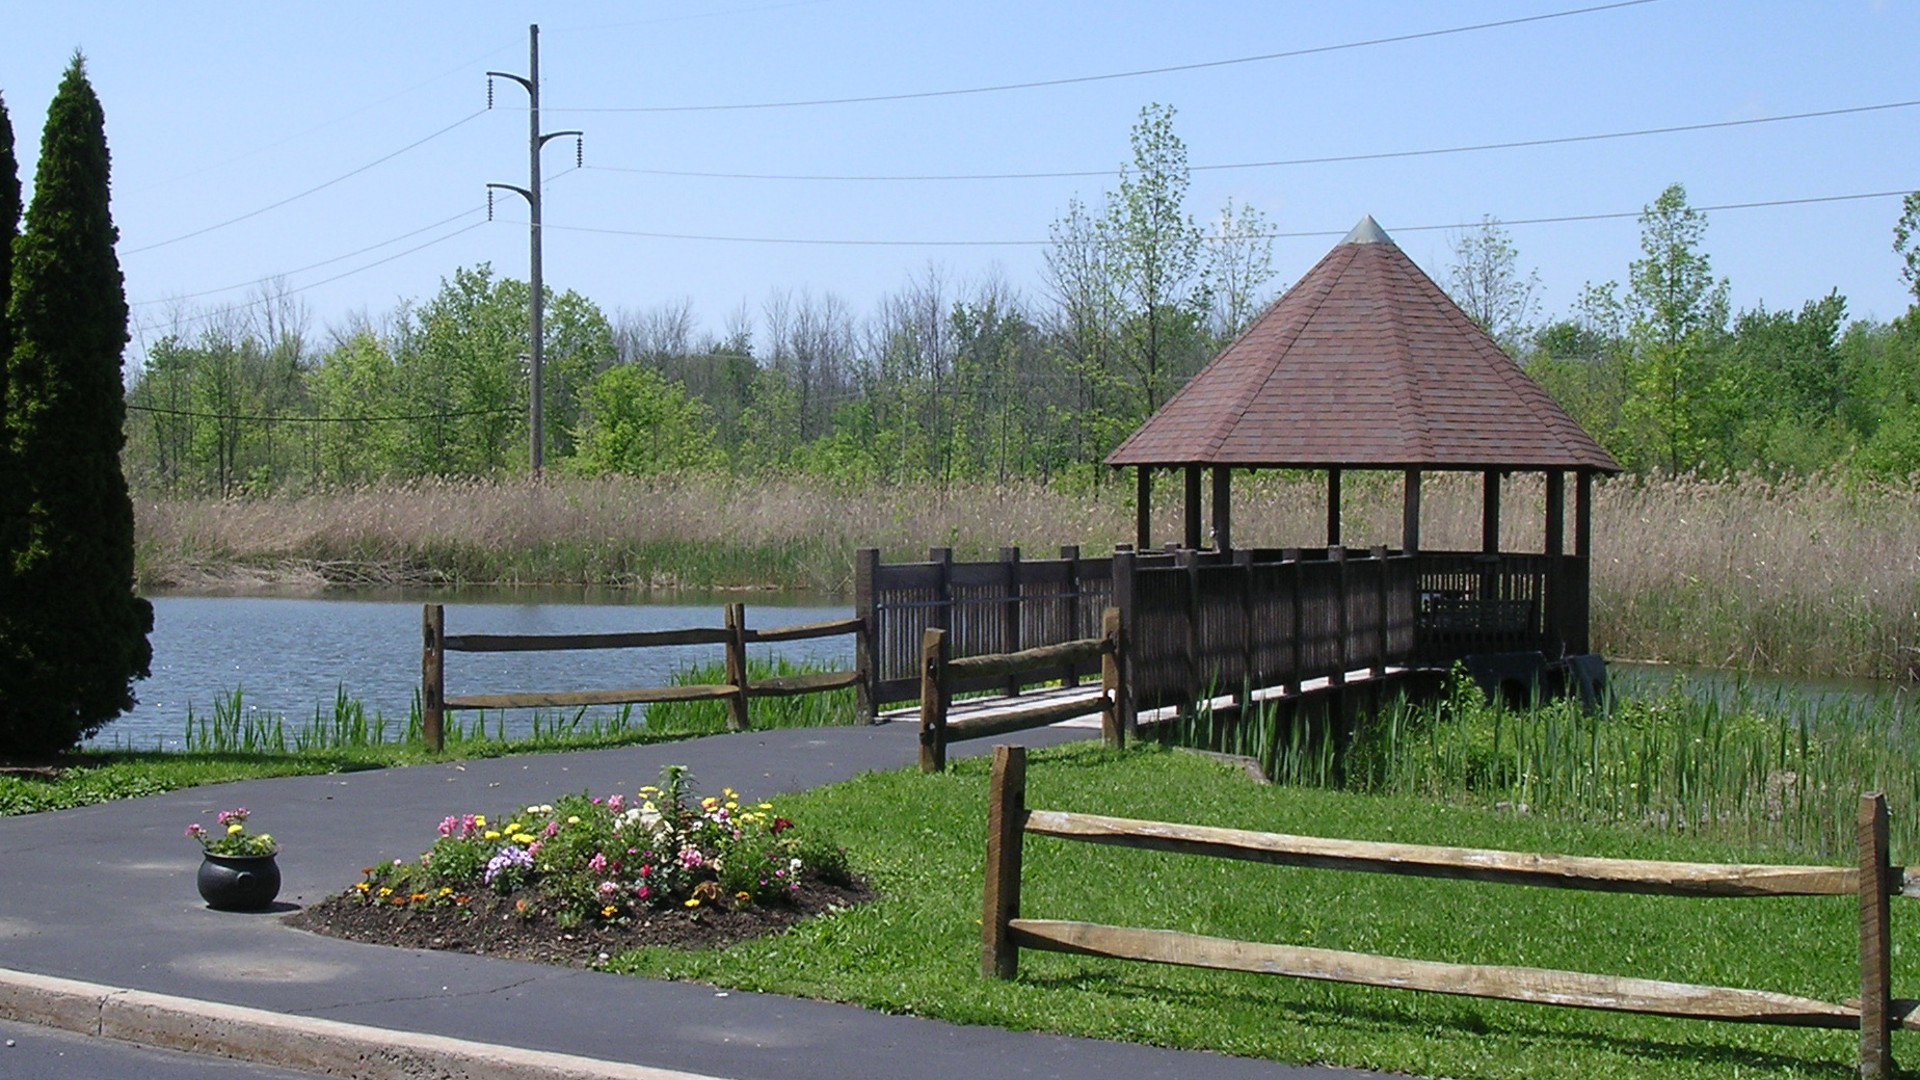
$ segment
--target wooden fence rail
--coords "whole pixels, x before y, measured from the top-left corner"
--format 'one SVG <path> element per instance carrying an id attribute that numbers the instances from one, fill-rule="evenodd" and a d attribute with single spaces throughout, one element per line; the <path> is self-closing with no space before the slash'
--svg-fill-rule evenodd
<path id="1" fill-rule="evenodd" d="M 947 743 L 1001 735 L 1051 724 L 1100 711 L 1104 738 L 1109 746 L 1124 746 L 1126 734 L 1123 725 L 1125 694 L 1121 616 L 1117 607 L 1104 610 L 1101 636 L 1006 653 L 951 658 L 946 629 L 927 627 L 922 640 L 919 765 L 925 773 L 945 770 Z M 951 720 L 953 687 L 988 679 L 1000 682 L 1016 693 L 1025 683 L 1056 677 L 1060 670 L 1099 663 L 1103 678 L 1097 695 L 1083 692 L 1010 705 L 998 698 L 993 709 L 975 716 Z"/>
<path id="2" fill-rule="evenodd" d="M 987 977 L 1014 978 L 1020 948 L 1572 1007 L 1698 1019 L 1861 1030 L 1860 1076 L 1878 1078 L 1893 1076 L 1890 1032 L 1896 1026 L 1920 1031 L 1919 1003 L 1891 998 L 1889 903 L 1892 896 L 1920 897 L 1920 876 L 1889 864 L 1886 801 L 1878 792 L 1862 796 L 1858 821 L 1859 853 L 1857 867 L 1722 865 L 1591 858 L 1315 838 L 1030 809 L 1025 806 L 1025 750 L 995 747 L 989 807 L 982 968 Z M 1027 833 L 1118 846 L 1302 867 L 1638 894 L 1704 897 L 1853 896 L 1859 900 L 1860 1000 L 1834 1004 L 1780 993 L 1557 970 L 1423 961 L 1306 947 L 1254 943 L 1175 932 L 1021 917 L 1020 904 L 1023 838 Z"/>
<path id="3" fill-rule="evenodd" d="M 434 752 L 444 748 L 444 712 L 465 709 L 549 708 L 714 700 L 726 701 L 729 730 L 744 730 L 748 725 L 748 698 L 801 695 L 867 685 L 862 671 L 828 672 L 749 681 L 745 650 L 748 644 L 796 641 L 851 634 L 864 641 L 866 622 L 856 618 L 757 630 L 746 627 L 745 604 L 726 605 L 724 627 L 619 633 L 546 635 L 447 635 L 443 604 L 423 605 L 422 693 L 423 737 Z M 496 693 L 447 697 L 444 690 L 446 652 L 514 652 L 645 648 L 718 644 L 725 647 L 725 683 L 612 690 Z"/>

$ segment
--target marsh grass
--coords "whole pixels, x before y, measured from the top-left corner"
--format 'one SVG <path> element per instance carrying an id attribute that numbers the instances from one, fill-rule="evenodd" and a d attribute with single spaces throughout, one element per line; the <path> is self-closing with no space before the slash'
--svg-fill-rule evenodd
<path id="1" fill-rule="evenodd" d="M 1739 686 L 1730 691 L 1679 682 L 1650 697 L 1613 700 L 1593 715 L 1566 701 L 1513 709 L 1488 704 L 1469 681 L 1457 677 L 1442 700 L 1416 705 L 1398 699 L 1358 726 L 1350 743 L 1341 748 L 1321 724 L 1281 723 L 1272 710 L 1261 710 L 1246 723 L 1216 724 L 1210 716 L 1186 716 L 1165 731 L 1166 740 L 1251 756 L 1280 783 L 1499 808 L 1514 813 L 1772 846 L 1821 859 L 1843 858 L 1853 850 L 1858 799 L 1865 791 L 1883 791 L 1889 799 L 1897 857 L 1920 859 L 1920 720 L 1901 699 L 1809 695 Z"/>
<path id="2" fill-rule="evenodd" d="M 854 690 L 848 689 L 786 697 L 748 697 L 748 725 L 753 729 L 816 727 L 854 724 L 859 720 Z M 660 735 L 689 736 L 726 732 L 726 704 L 715 700 L 652 704 L 646 712 L 647 729 Z M 748 684 L 770 678 L 823 673 L 842 669 L 827 664 L 790 661 L 780 656 L 765 660 L 751 655 L 748 659 Z M 674 685 L 718 685 L 727 682 L 723 664 L 698 665 L 675 673 L 671 680 Z"/>
<path id="3" fill-rule="evenodd" d="M 882 899 L 720 953 L 647 950 L 614 960 L 627 973 L 839 1001 L 940 1019 L 1428 1076 L 1507 1078 L 1853 1076 L 1858 1034 L 1636 1017 L 1025 951 L 1014 982 L 979 975 L 986 760 L 969 757 L 942 773 L 882 772 L 792 797 L 784 806 L 840 839 Z M 1838 1002 L 1858 993 L 1856 905 L 1843 898 L 1719 900 L 1627 896 L 1278 867 L 1029 837 L 1023 861 L 1021 911 L 1026 917 L 1071 919 L 1452 962 L 1533 966 L 1766 989 Z M 1710 862 L 1806 862 L 1776 850 L 1390 796 L 1252 784 L 1238 769 L 1147 747 L 1116 753 L 1085 745 L 1033 752 L 1028 771 L 1028 806 L 1296 834 L 1551 853 Z M 1919 925 L 1903 908 L 1894 918 L 1897 954 L 1920 942 Z M 1915 973 L 1895 963 L 1895 996 L 1913 996 Z M 1911 1035 L 1896 1035 L 1896 1057 L 1912 1056 Z"/>
<path id="4" fill-rule="evenodd" d="M 545 481 L 424 481 L 255 500 L 140 500 L 137 505 L 139 576 L 144 587 L 322 587 L 355 584 L 565 583 L 647 588 L 786 587 L 849 593 L 855 550 L 873 545 L 891 560 L 923 558 L 928 547 L 953 547 L 958 558 L 992 558 L 1004 544 L 1044 558 L 1069 543 L 1097 555 L 1134 536 L 1130 482 L 1083 490 L 1040 484 L 856 487 L 800 478 L 556 479 Z M 1592 625 L 1594 647 L 1612 656 L 1805 675 L 1915 679 L 1920 668 L 1920 489 L 1853 485 L 1829 475 L 1786 481 L 1616 478 L 1596 484 Z M 1267 472 L 1236 479 L 1235 533 L 1246 546 L 1310 546 L 1324 536 L 1324 481 L 1317 475 Z M 1430 549 L 1478 549 L 1481 517 L 1478 475 L 1429 476 L 1423 494 L 1423 541 Z M 1399 543 L 1401 494 L 1398 474 L 1349 473 L 1344 508 L 1347 538 L 1356 546 Z M 1509 550 L 1541 550 L 1544 535 L 1542 483 L 1519 475 L 1505 482 L 1502 545 Z M 1156 536 L 1179 535 L 1179 495 L 1163 482 L 1156 497 Z"/>

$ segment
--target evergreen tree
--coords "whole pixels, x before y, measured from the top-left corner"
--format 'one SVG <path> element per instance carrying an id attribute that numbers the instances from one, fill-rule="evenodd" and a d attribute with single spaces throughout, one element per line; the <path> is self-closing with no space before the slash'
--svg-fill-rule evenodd
<path id="1" fill-rule="evenodd" d="M 13 340 L 8 319 L 8 299 L 11 287 L 12 252 L 20 214 L 20 191 L 12 131 L 4 101 L 0 101 L 0 598 L 11 595 L 10 578 L 14 552 L 19 543 L 17 524 L 23 520 L 24 506 L 20 485 L 6 479 L 14 476 L 7 413 L 7 371 Z M 0 603 L 0 658 L 9 650 L 8 612 L 6 603 Z M 7 682 L 0 676 L 0 723 L 9 714 Z"/>
<path id="2" fill-rule="evenodd" d="M 109 164 L 102 109 L 85 76 L 84 59 L 76 54 L 49 109 L 30 205 L 14 250 L 9 316 L 14 342 L 8 362 L 6 425 L 14 472 L 7 482 L 24 500 L 4 594 L 6 638 L 0 661 L 0 753 L 35 756 L 65 750 L 132 705 L 132 681 L 149 674 L 152 607 L 133 592 L 133 512 L 119 457 L 124 441 L 125 409 L 121 371 L 128 315 L 109 206 Z"/>

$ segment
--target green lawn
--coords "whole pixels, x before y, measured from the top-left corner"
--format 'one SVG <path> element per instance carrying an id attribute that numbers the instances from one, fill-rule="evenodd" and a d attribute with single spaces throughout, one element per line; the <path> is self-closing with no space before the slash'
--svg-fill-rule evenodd
<path id="1" fill-rule="evenodd" d="M 883 895 L 879 902 L 814 921 L 785 935 L 714 953 L 639 952 L 615 959 L 614 970 L 841 1001 L 929 1017 L 1272 1058 L 1452 1077 L 1851 1076 L 1859 1034 L 1650 1018 L 1025 952 L 1018 981 L 987 981 L 978 974 L 987 764 L 974 758 L 939 776 L 906 771 L 872 775 L 781 801 L 783 811 L 807 828 L 833 832 Z M 1021 913 L 1436 960 L 1558 968 L 1772 990 L 1838 1002 L 1857 996 L 1856 906 L 1843 898 L 1699 900 L 1624 896 L 1282 868 L 1028 838 Z M 1803 862 L 1785 854 L 1599 826 L 1582 826 L 1414 800 L 1257 785 L 1237 770 L 1197 757 L 1148 748 L 1118 754 L 1079 745 L 1030 757 L 1028 806 L 1305 834 L 1547 852 L 1696 861 Z M 1907 946 L 1920 944 L 1918 912 L 1895 900 L 1895 996 L 1916 996 L 1918 980 L 1901 970 Z M 1920 1042 L 1897 1035 L 1896 1056 L 1920 1056 Z"/>

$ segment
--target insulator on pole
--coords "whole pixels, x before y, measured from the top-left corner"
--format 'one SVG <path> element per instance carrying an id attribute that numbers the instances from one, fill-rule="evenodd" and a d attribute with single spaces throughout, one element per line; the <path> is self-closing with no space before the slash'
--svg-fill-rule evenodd
<path id="1" fill-rule="evenodd" d="M 576 168 L 584 168 L 583 145 L 583 138 L 576 138 Z"/>
<path id="2" fill-rule="evenodd" d="M 490 223 L 493 219 L 494 201 L 492 189 L 490 187 L 487 192 L 487 219 Z"/>
<path id="3" fill-rule="evenodd" d="M 487 79 L 487 109 L 492 110 L 494 103 L 494 81 L 490 75 Z"/>

